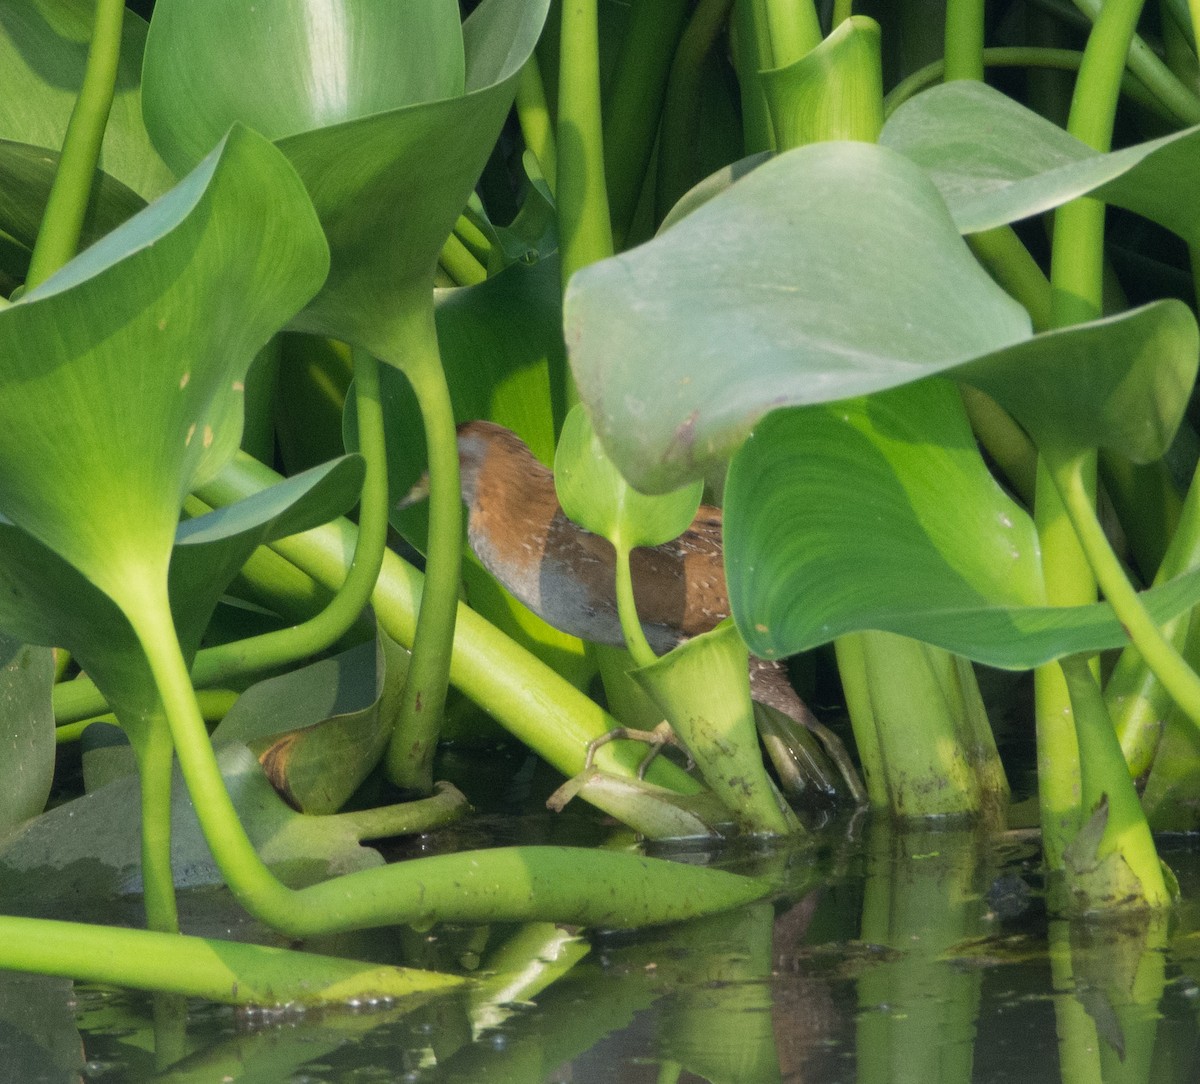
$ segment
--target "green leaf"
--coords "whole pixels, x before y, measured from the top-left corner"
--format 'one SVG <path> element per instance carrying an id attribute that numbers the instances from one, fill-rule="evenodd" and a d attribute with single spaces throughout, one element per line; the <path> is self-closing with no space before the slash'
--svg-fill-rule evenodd
<path id="1" fill-rule="evenodd" d="M 1028 315 L 987 277 L 966 248 L 936 191 L 917 167 L 892 151 L 860 143 L 824 143 L 798 148 L 763 164 L 647 245 L 585 268 L 572 279 L 564 299 L 566 340 L 578 387 L 604 447 L 629 482 L 650 492 L 672 489 L 727 459 L 762 415 L 777 406 L 847 398 L 918 378 L 1029 338 Z"/>
<path id="2" fill-rule="evenodd" d="M 236 447 L 242 382 L 251 359 L 267 339 L 319 286 L 326 268 L 326 249 L 307 194 L 282 155 L 260 136 L 240 128 L 175 189 L 86 251 L 18 302 L 0 311 L 0 376 L 6 391 L 0 403 L 0 511 L 115 599 L 136 605 L 147 574 L 165 578 L 183 495 Z"/>
<path id="3" fill-rule="evenodd" d="M 1028 316 L 983 273 L 964 247 L 940 197 L 920 171 L 882 147 L 842 142 L 800 148 L 761 166 L 648 245 L 585 269 L 571 281 L 566 300 L 566 331 L 573 370 L 602 442 L 622 473 L 637 487 L 661 491 L 720 467 L 762 415 L 778 407 L 843 400 L 947 372 L 987 390 L 1042 442 L 1066 452 L 1108 445 L 1142 461 L 1162 454 L 1180 420 L 1196 370 L 1197 336 L 1194 318 L 1180 301 L 1160 301 L 1133 312 L 1031 338 Z"/>
<path id="4" fill-rule="evenodd" d="M 960 230 L 967 234 L 1023 219 L 1088 194 L 1150 218 L 1195 244 L 1200 238 L 1200 126 L 1110 153 L 1099 153 L 1049 121 L 983 83 L 958 81 L 929 89 L 902 105 L 886 123 L 880 140 L 923 167 L 944 198 Z"/>
<path id="5" fill-rule="evenodd" d="M 1089 323 L 1053 331 L 953 369 L 953 375 L 986 391 L 1020 422 L 1040 448 L 1073 453 L 1095 448 L 1109 449 L 1136 463 L 1146 463 L 1164 456 L 1178 428 L 1196 380 L 1200 341 L 1195 318 L 1183 302 L 1168 300 Z"/>
<path id="6" fill-rule="evenodd" d="M 258 683 L 244 693 L 213 733 L 213 742 L 240 741 L 252 748 L 274 786 L 294 808 L 309 814 L 331 813 L 341 808 L 378 762 L 389 740 L 396 695 L 407 670 L 407 654 L 380 631 L 376 642 L 364 644 L 336 656 Z"/>
<path id="7" fill-rule="evenodd" d="M 54 665 L 51 650 L 22 644 L 0 636 L 0 833 L 42 812 L 49 796 L 54 773 L 55 757 L 54 718 L 50 694 L 54 678 Z"/>
<path id="8" fill-rule="evenodd" d="M 780 657 L 816 646 L 848 632 L 875 629 L 912 637 L 999 668 L 1026 669 L 1063 655 L 1120 646 L 1127 638 L 1109 606 L 1046 607 L 1036 535 L 1030 518 L 999 489 L 980 458 L 951 384 L 930 380 L 883 394 L 830 406 L 776 412 L 762 422 L 731 463 L 725 505 L 726 566 L 733 614 L 751 650 L 762 657 Z M 1193 573 L 1142 595 L 1157 621 L 1184 610 L 1200 597 L 1200 577 Z"/>
<path id="9" fill-rule="evenodd" d="M 52 164 L 61 146 L 82 79 L 94 17 L 94 0 L 6 0 L 0 19 L 0 140 L 40 148 Z M 114 97 L 101 150 L 100 170 L 145 200 L 152 200 L 173 184 L 173 176 L 151 144 L 142 119 L 140 84 L 147 23 L 128 10 L 123 19 L 121 52 Z M 0 161 L 16 149 L 0 143 Z"/>
<path id="10" fill-rule="evenodd" d="M 134 739 L 139 728 L 160 715 L 157 690 L 130 623 L 113 600 L 59 556 L 13 524 L 0 520 L 0 627 L 28 642 L 69 647 L 105 695 Z M 353 456 L 310 470 L 228 508 L 180 524 L 169 573 L 169 590 L 174 617 L 184 651 L 190 657 L 195 651 L 221 593 L 257 546 L 320 524 L 348 509 L 357 498 L 363 469 L 360 458 Z"/>
<path id="11" fill-rule="evenodd" d="M 397 343 L 397 295 L 426 303 L 439 253 L 475 184 L 511 104 L 519 70 L 535 44 L 550 0 L 486 0 L 460 28 L 453 0 L 425 0 L 400 6 L 363 0 L 333 0 L 316 8 L 275 0 L 248 5 L 239 0 L 197 6 L 188 0 L 165 0 L 157 6 L 145 59 L 145 107 L 148 128 L 166 158 L 179 170 L 198 160 L 234 120 L 262 126 L 293 163 L 312 195 L 334 256 L 326 288 L 293 326 L 361 344 L 382 358 L 395 360 L 403 351 Z M 245 72 L 267 72 L 268 91 L 247 91 Z"/>
<path id="12" fill-rule="evenodd" d="M 670 541 L 684 532 L 695 517 L 702 497 L 703 483 L 698 482 L 667 495 L 649 496 L 639 493 L 626 482 L 602 448 L 582 406 L 575 406 L 568 415 L 561 431 L 555 459 L 554 478 L 559 501 L 568 517 L 588 530 L 609 540 L 618 551 L 626 552 L 638 546 L 654 546 Z"/>
<path id="13" fill-rule="evenodd" d="M 97 912 L 112 907 L 114 897 L 140 890 L 140 849 L 138 777 L 126 776 L 23 825 L 0 846 L 0 905 L 7 911 L 44 914 L 97 921 Z M 379 852 L 361 845 L 353 823 L 345 818 L 311 817 L 292 810 L 273 789 L 253 755 L 243 744 L 230 743 L 218 750 L 218 760 L 239 816 L 266 863 L 291 886 L 316 883 L 332 875 L 383 865 Z M 178 888 L 221 884 L 222 877 L 214 864 L 181 778 L 177 774 L 172 793 L 172 863 Z"/>
<path id="14" fill-rule="evenodd" d="M 0 141 L 0 228 L 30 250 L 34 244 L 57 167 L 57 157 L 40 148 L 24 144 Z M 124 185 L 106 174 L 98 174 L 95 180 L 81 238 L 81 247 L 93 243 L 143 208 L 146 201 Z"/>

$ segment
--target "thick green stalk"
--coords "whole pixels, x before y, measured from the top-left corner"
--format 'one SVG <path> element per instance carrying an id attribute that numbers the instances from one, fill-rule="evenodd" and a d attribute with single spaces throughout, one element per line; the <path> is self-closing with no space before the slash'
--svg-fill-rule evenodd
<path id="1" fill-rule="evenodd" d="M 360 449 L 367 463 L 360 503 L 358 544 L 347 576 L 328 605 L 309 620 L 287 628 L 208 649 L 198 656 L 194 667 L 196 684 L 211 685 L 249 674 L 274 669 L 320 653 L 332 645 L 353 626 L 370 600 L 386 548 L 389 502 L 386 454 L 378 361 L 363 350 L 354 349 L 355 397 Z M 202 501 L 206 490 L 197 491 Z"/>
<path id="2" fill-rule="evenodd" d="M 535 156 L 553 196 L 557 190 L 557 154 L 553 122 L 550 114 L 537 57 L 535 53 L 527 61 L 521 71 L 516 91 L 515 106 L 518 120 L 526 146 Z"/>
<path id="3" fill-rule="evenodd" d="M 591 263 L 611 256 L 614 252 L 608 196 L 606 187 L 600 86 L 597 0 L 562 0 L 562 18 L 557 135 L 558 158 L 557 191 L 562 279 L 564 287 L 574 272 Z"/>
<path id="4" fill-rule="evenodd" d="M 704 63 L 728 17 L 733 0 L 700 0 L 681 37 L 670 70 L 660 132 L 655 200 L 656 219 L 661 220 L 689 186 L 690 146 L 695 132 L 698 98 L 702 81 Z"/>
<path id="5" fill-rule="evenodd" d="M 162 718 L 151 721 L 134 745 L 137 758 L 141 798 L 141 866 L 145 914 L 148 929 L 164 933 L 179 933 L 179 924 L 171 861 L 171 799 L 174 750 L 170 732 Z"/>
<path id="6" fill-rule="evenodd" d="M 945 21 L 945 80 L 971 80 L 982 81 L 984 74 L 983 50 L 984 44 L 984 0 L 947 0 Z"/>
<path id="7" fill-rule="evenodd" d="M 235 898 L 254 918 L 293 938 L 396 924 L 425 924 L 429 922 L 553 921 L 587 925 L 635 925 L 677 920 L 738 905 L 763 894 L 767 885 L 750 879 L 612 852 L 547 847 L 509 848 L 434 857 L 368 869 L 294 891 L 278 880 L 261 860 L 242 825 L 223 780 L 196 701 L 171 618 L 164 585 L 159 590 L 147 586 L 141 599 L 129 598 L 131 620 L 150 665 L 170 726 L 182 771 L 209 849 Z M 605 893 L 595 893 L 596 883 L 605 884 Z"/>
<path id="8" fill-rule="evenodd" d="M 739 83 L 743 128 L 744 150 L 747 155 L 775 149 L 773 129 L 760 74 L 773 66 L 769 35 L 756 17 L 754 0 L 735 0 L 730 22 L 734 58 Z"/>
<path id="9" fill-rule="evenodd" d="M 778 68 L 786 66 L 800 59 L 821 41 L 821 30 L 815 4 L 810 0 L 753 0 L 758 20 L 766 29 L 770 44 L 770 67 Z"/>
<path id="10" fill-rule="evenodd" d="M 1152 836 L 1096 681 L 1085 659 L 1071 656 L 1061 662 L 1074 708 L 1080 753 L 1082 814 L 1085 819 L 1094 814 L 1103 801 L 1107 801 L 1107 821 L 1094 858 L 1097 864 L 1115 853 L 1124 861 L 1114 865 L 1115 870 L 1132 872 L 1141 884 L 1141 897 L 1134 906 L 1163 907 L 1172 902 Z M 1120 881 L 1115 879 L 1109 884 L 1089 887 L 1089 893 L 1099 890 L 1105 903 L 1118 906 L 1131 904 Z"/>
<path id="11" fill-rule="evenodd" d="M 397 997 L 447 990 L 460 986 L 463 980 L 453 976 L 373 964 L 277 948 L 142 930 L 50 920 L 0 916 L 0 967 L 143 990 L 177 993 L 225 1004 L 343 1004 L 350 998 L 368 995 Z"/>
<path id="12" fill-rule="evenodd" d="M 835 0 L 832 15 L 832 27 L 835 28 L 842 22 L 853 14 L 853 0 Z"/>
<path id="13" fill-rule="evenodd" d="M 672 62 L 688 10 L 687 0 L 637 0 L 633 7 L 628 30 L 621 47 L 604 110 L 605 118 L 603 138 L 607 186 L 616 249 L 622 248 L 642 190 L 655 141 Z"/>
<path id="14" fill-rule="evenodd" d="M 1121 51 L 1122 65 L 1127 62 L 1129 69 L 1148 90 L 1171 111 L 1179 123 L 1189 126 L 1200 122 L 1200 95 L 1180 81 L 1152 48 L 1141 37 L 1130 31 L 1125 49 Z M 1128 15 L 1130 7 L 1137 7 L 1132 20 L 1135 27 L 1144 0 L 1074 0 L 1075 6 L 1087 15 L 1096 27 L 1102 27 L 1107 19 L 1115 29 L 1112 35 L 1112 51 L 1107 59 L 1111 62 L 1129 23 Z"/>
<path id="15" fill-rule="evenodd" d="M 72 259 L 77 251 L 113 97 L 119 60 L 125 0 L 96 0 L 93 31 L 80 92 L 69 122 L 56 173 L 30 262 L 26 280 L 26 290 L 35 287 Z"/>
<path id="16" fill-rule="evenodd" d="M 439 263 L 442 268 L 458 286 L 474 285 L 487 280 L 487 269 L 453 232 L 447 239 L 439 255 Z"/>
<path id="17" fill-rule="evenodd" d="M 428 795 L 433 785 L 432 765 L 445 705 L 461 578 L 463 511 L 456 426 L 449 390 L 439 351 L 431 302 L 414 312 L 402 340 L 405 350 L 402 367 L 415 392 L 425 432 L 429 474 L 429 517 L 425 586 L 412 647 L 412 658 L 387 756 L 388 775 L 398 787 Z"/>
<path id="18" fill-rule="evenodd" d="M 1060 667 L 1054 664 L 1036 670 L 1035 683 L 1044 856 L 1049 869 L 1060 869 L 1065 846 L 1081 822 L 1078 802 L 1076 765 L 1082 753 L 1077 732 L 1084 727 L 1091 731 L 1102 724 L 1096 719 L 1078 720 Z M 1098 150 L 1108 150 L 1126 60 L 1143 0 L 1110 0 L 1089 36 L 1075 88 L 1068 127 L 1069 132 Z M 1057 328 L 1096 318 L 1103 310 L 1104 204 L 1084 197 L 1056 211 L 1051 264 L 1051 317 Z M 1069 514 L 1059 501 L 1065 498 L 1055 464 L 1045 463 L 1040 470 L 1035 512 L 1041 543 L 1049 602 L 1056 605 L 1088 603 L 1096 597 L 1091 565 L 1080 548 L 1077 512 Z M 1095 456 L 1092 452 L 1073 463 L 1073 499 L 1094 502 Z"/>

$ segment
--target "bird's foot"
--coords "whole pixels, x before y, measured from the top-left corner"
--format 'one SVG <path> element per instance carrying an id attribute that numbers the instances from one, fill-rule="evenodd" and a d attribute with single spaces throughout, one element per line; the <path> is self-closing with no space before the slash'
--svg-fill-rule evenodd
<path id="1" fill-rule="evenodd" d="M 687 758 L 687 770 L 694 768 L 694 760 L 684 744 L 678 737 L 668 722 L 664 720 L 651 730 L 618 727 L 588 743 L 584 766 L 584 773 L 592 769 L 595 755 L 598 749 L 614 740 L 631 740 L 641 742 L 649 746 L 648 752 L 639 765 L 637 775 L 639 779 L 644 778 L 646 770 L 666 745 L 671 745 L 681 750 Z"/>

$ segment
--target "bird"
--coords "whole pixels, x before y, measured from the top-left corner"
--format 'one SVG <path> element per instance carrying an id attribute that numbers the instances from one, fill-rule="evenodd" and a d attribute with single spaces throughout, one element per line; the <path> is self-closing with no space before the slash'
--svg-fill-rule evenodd
<path id="1" fill-rule="evenodd" d="M 568 519 L 557 499 L 553 472 L 538 460 L 517 434 L 489 420 L 472 420 L 457 426 L 462 496 L 467 509 L 467 542 L 485 568 L 516 598 L 553 627 L 593 643 L 621 646 L 625 643 L 616 603 L 614 547 L 608 541 Z M 634 548 L 629 558 L 638 616 L 650 646 L 659 654 L 714 628 L 731 613 L 724 567 L 721 508 L 702 504 L 688 528 L 678 538 L 658 546 Z M 782 663 L 750 656 L 749 674 L 752 698 L 814 734 L 841 776 L 851 799 L 860 805 L 866 792 L 840 738 L 818 721 L 792 687 Z M 762 729 L 767 748 L 788 789 L 798 793 L 814 787 L 830 796 L 839 788 L 801 738 L 781 740 L 778 725 Z M 662 745 L 662 732 L 632 732 L 622 728 L 614 735 L 646 738 L 653 733 L 656 745 Z M 418 499 L 425 487 L 420 482 L 402 504 Z"/>

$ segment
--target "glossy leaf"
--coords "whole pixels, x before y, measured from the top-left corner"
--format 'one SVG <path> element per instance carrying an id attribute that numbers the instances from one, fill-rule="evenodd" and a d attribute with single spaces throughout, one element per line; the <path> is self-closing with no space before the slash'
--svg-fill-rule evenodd
<path id="1" fill-rule="evenodd" d="M 1193 243 L 1200 238 L 1200 126 L 1106 154 L 1099 153 L 1031 110 L 981 83 L 958 81 L 925 91 L 900 107 L 886 123 L 880 140 L 922 166 L 941 193 L 962 233 L 974 232 L 1026 218 L 1088 194 L 1153 219 Z"/>
<path id="2" fill-rule="evenodd" d="M 156 7 L 145 66 L 145 112 L 154 141 L 177 170 L 189 167 L 236 119 L 265 127 L 297 169 L 311 193 L 333 253 L 330 276 L 323 291 L 293 326 L 359 343 L 381 357 L 397 361 L 404 331 L 395 327 L 397 296 L 425 304 L 439 253 L 476 182 L 510 106 L 519 69 L 537 41 L 549 0 L 487 0 L 458 29 L 456 4 L 435 0 L 397 6 L 377 0 L 329 0 L 299 7 L 290 0 L 266 0 L 251 6 L 237 0 L 199 6 L 187 0 L 167 0 Z M 245 71 L 270 71 L 273 94 L 246 94 Z M 418 76 L 404 78 L 405 57 L 412 57 Z M 461 50 L 464 67 L 439 62 Z M 276 23 L 288 29 L 281 41 Z"/>
<path id="3" fill-rule="evenodd" d="M 1196 321 L 1180 302 L 1168 300 L 1111 318 L 1032 338 L 1027 314 L 986 277 L 962 244 L 942 202 L 925 176 L 886 148 L 843 142 L 802 147 L 761 166 L 647 246 L 585 269 L 571 282 L 566 301 L 566 325 L 573 369 L 604 446 L 634 485 L 665 490 L 723 464 L 762 415 L 778 407 L 840 401 L 946 372 L 985 388 L 1043 441 L 1066 451 L 1108 445 L 1142 460 L 1159 456 L 1179 422 L 1196 369 Z"/>
<path id="4" fill-rule="evenodd" d="M 242 380 L 255 351 L 319 287 L 326 265 L 326 249 L 305 191 L 282 155 L 261 137 L 240 128 L 172 191 L 0 313 L 0 376 L 6 391 L 0 402 L 0 511 L 116 600 L 137 606 L 146 576 L 165 579 L 183 495 L 236 449 Z"/>
<path id="5" fill-rule="evenodd" d="M 608 539 L 620 551 L 626 552 L 638 546 L 655 546 L 672 540 L 684 532 L 695 517 L 702 497 L 703 484 L 698 482 L 666 495 L 647 496 L 636 491 L 625 481 L 601 446 L 582 406 L 575 406 L 568 415 L 562 429 L 555 458 L 554 477 L 559 501 L 568 517 L 591 532 Z"/>
<path id="6" fill-rule="evenodd" d="M 42 148 L 43 157 L 57 158 L 82 79 L 94 16 L 95 0 L 6 0 L 0 19 L 0 140 Z M 101 151 L 100 170 L 148 202 L 165 191 L 174 183 L 171 173 L 151 144 L 142 119 L 140 85 L 147 24 L 134 13 L 124 13 L 121 53 L 114 98 Z M 0 161 L 16 148 L 0 143 Z"/>
<path id="7" fill-rule="evenodd" d="M 880 395 L 828 406 L 776 412 L 762 422 L 731 463 L 725 505 L 726 566 L 733 613 L 752 651 L 763 657 L 785 656 L 825 643 L 847 632 L 876 629 L 916 638 L 990 665 L 1020 670 L 1063 655 L 1124 645 L 1125 632 L 1108 606 L 1046 607 L 1036 535 L 1030 518 L 997 487 L 979 456 L 952 386 L 942 381 L 928 381 Z M 1158 621 L 1182 611 L 1200 598 L 1200 575 L 1192 574 L 1145 593 L 1144 601 Z"/>
<path id="8" fill-rule="evenodd" d="M 158 693 L 129 622 L 111 598 L 55 553 L 12 524 L 0 521 L 0 625 L 29 643 L 68 646 L 119 713 L 124 726 L 136 737 L 138 728 L 159 715 Z M 347 457 L 295 477 L 227 509 L 180 523 L 169 575 L 169 590 L 177 629 L 186 654 L 194 653 L 221 593 L 257 546 L 328 521 L 354 504 L 361 484 L 363 466 L 358 457 Z"/>

